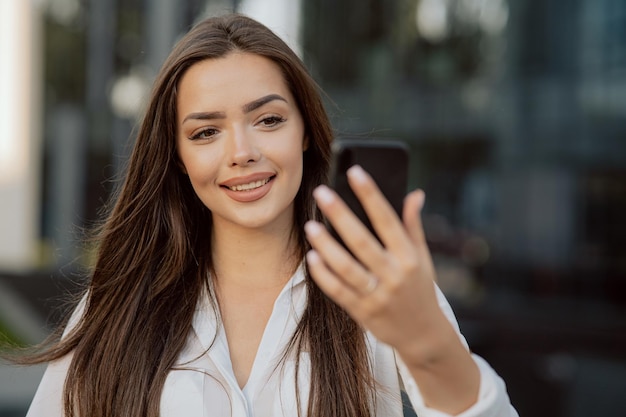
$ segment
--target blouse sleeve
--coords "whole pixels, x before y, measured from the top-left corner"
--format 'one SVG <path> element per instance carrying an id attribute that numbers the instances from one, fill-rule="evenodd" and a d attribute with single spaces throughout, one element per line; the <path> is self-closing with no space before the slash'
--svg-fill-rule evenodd
<path id="1" fill-rule="evenodd" d="M 478 401 L 472 406 L 455 417 L 518 417 L 518 414 L 510 402 L 504 382 L 488 363 L 478 355 L 471 354 L 480 372 L 480 384 Z M 399 355 L 395 355 L 400 377 L 411 403 L 419 417 L 453 417 L 448 414 L 426 407 L 424 401 L 416 382 L 411 375 L 407 367 L 402 361 Z M 459 326 L 450 305 L 441 291 L 436 287 L 437 295 L 440 307 L 457 332 L 464 346 L 469 349 L 466 340 L 460 332 Z"/>
<path id="2" fill-rule="evenodd" d="M 64 357 L 50 363 L 45 372 L 33 399 L 26 417 L 64 417 L 63 400 L 63 393 L 66 376 L 72 359 L 72 354 L 69 354 Z M 86 295 L 81 300 L 69 319 L 68 323 L 62 337 L 66 337 L 70 330 L 76 326 L 85 309 Z"/>

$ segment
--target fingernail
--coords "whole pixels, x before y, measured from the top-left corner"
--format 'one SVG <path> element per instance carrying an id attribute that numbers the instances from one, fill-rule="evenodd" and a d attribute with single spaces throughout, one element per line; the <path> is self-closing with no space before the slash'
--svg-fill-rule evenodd
<path id="1" fill-rule="evenodd" d="M 420 190 L 418 200 L 418 210 L 422 210 L 424 206 L 425 202 L 425 192 L 422 190 Z"/>
<path id="2" fill-rule="evenodd" d="M 363 168 L 359 165 L 354 165 L 347 170 L 347 174 L 351 179 L 356 181 L 359 182 L 365 182 L 367 179 L 367 174 Z"/>
<path id="3" fill-rule="evenodd" d="M 328 187 L 324 185 L 320 185 L 314 190 L 313 194 L 318 203 L 327 204 L 331 203 L 333 200 L 333 196 L 332 192 Z"/>
<path id="4" fill-rule="evenodd" d="M 305 224 L 304 228 L 307 235 L 312 236 L 316 236 L 320 234 L 322 230 L 322 227 L 318 222 L 310 220 Z"/>
<path id="5" fill-rule="evenodd" d="M 312 249 L 308 251 L 306 255 L 307 261 L 310 263 L 315 263 L 320 261 L 320 258 L 318 253 L 314 250 Z"/>

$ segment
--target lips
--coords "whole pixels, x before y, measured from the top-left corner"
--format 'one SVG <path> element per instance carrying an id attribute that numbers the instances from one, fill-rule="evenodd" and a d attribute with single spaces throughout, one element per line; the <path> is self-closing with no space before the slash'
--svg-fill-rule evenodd
<path id="1" fill-rule="evenodd" d="M 228 188 L 233 191 L 248 191 L 253 189 L 258 188 L 266 184 L 270 181 L 271 178 L 266 178 L 265 180 L 261 180 L 255 181 L 245 184 L 230 186 Z"/>
<path id="2" fill-rule="evenodd" d="M 232 178 L 220 184 L 226 194 L 235 201 L 242 202 L 250 202 L 258 200 L 265 196 L 270 190 L 273 184 L 273 179 L 275 178 L 275 174 L 270 172 L 261 172 L 242 177 Z"/>

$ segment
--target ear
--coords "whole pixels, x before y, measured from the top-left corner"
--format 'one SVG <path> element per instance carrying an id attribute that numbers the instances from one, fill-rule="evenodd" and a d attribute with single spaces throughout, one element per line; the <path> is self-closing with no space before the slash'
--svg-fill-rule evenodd
<path id="1" fill-rule="evenodd" d="M 303 141 L 303 151 L 304 151 L 308 150 L 310 143 L 308 135 L 305 135 Z"/>

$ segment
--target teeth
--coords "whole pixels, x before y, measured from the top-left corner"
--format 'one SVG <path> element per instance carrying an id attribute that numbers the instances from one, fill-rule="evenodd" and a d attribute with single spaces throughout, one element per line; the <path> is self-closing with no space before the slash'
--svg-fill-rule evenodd
<path id="1" fill-rule="evenodd" d="M 266 179 L 257 181 L 246 184 L 242 184 L 234 186 L 229 187 L 230 190 L 235 191 L 245 191 L 257 188 L 262 186 L 269 182 L 269 178 Z"/>

